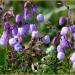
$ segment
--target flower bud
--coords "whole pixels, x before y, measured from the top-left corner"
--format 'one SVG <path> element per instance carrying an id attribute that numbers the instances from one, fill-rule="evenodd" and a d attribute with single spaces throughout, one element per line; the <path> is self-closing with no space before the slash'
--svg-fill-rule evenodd
<path id="1" fill-rule="evenodd" d="M 64 50 L 62 46 L 62 45 L 59 44 L 57 47 L 57 52 L 64 52 Z"/>
<path id="2" fill-rule="evenodd" d="M 54 37 L 52 41 L 54 45 L 55 43 L 56 45 L 57 39 L 57 37 Z"/>
<path id="3" fill-rule="evenodd" d="M 65 22 L 65 17 L 60 17 L 59 21 L 59 25 L 63 25 Z"/>
<path id="4" fill-rule="evenodd" d="M 16 23 L 22 22 L 22 16 L 19 14 L 17 14 L 15 19 Z"/>
<path id="5" fill-rule="evenodd" d="M 17 35 L 18 31 L 18 26 L 14 26 L 12 29 L 12 35 Z"/>
<path id="6" fill-rule="evenodd" d="M 4 30 L 8 32 L 11 32 L 11 30 L 9 22 L 5 22 L 4 25 Z"/>
<path id="7" fill-rule="evenodd" d="M 8 42 L 7 38 L 1 38 L 0 41 L 0 45 L 4 45 L 3 46 L 7 44 Z"/>
<path id="8" fill-rule="evenodd" d="M 19 27 L 18 30 L 18 35 L 22 35 L 23 34 L 22 31 L 22 27 Z"/>
<path id="9" fill-rule="evenodd" d="M 65 55 L 63 52 L 58 52 L 57 57 L 59 60 L 63 60 Z"/>
<path id="10" fill-rule="evenodd" d="M 71 33 L 75 33 L 75 25 L 71 25 L 70 27 L 70 31 Z"/>
<path id="11" fill-rule="evenodd" d="M 75 32 L 73 35 L 73 40 L 75 40 Z"/>
<path id="12" fill-rule="evenodd" d="M 32 31 L 32 38 L 39 38 L 40 37 L 40 33 L 37 31 Z"/>
<path id="13" fill-rule="evenodd" d="M 50 43 L 50 39 L 49 35 L 45 35 L 47 36 L 44 36 L 42 40 L 44 44 L 49 44 Z"/>
<path id="14" fill-rule="evenodd" d="M 25 20 L 29 20 L 30 18 L 30 13 L 26 7 L 24 10 L 24 18 Z"/>
<path id="15" fill-rule="evenodd" d="M 28 8 L 26 7 L 32 3 L 28 1 L 25 1 L 24 6 L 24 8 Z"/>
<path id="16" fill-rule="evenodd" d="M 63 27 L 61 31 L 61 35 L 66 35 L 68 32 L 68 27 Z"/>
<path id="17" fill-rule="evenodd" d="M 75 62 L 75 52 L 71 55 L 70 59 L 72 63 Z"/>
<path id="18" fill-rule="evenodd" d="M 75 51 L 75 41 L 73 47 Z"/>
<path id="19" fill-rule="evenodd" d="M 65 48 L 69 46 L 69 40 L 68 42 L 65 38 L 64 40 L 62 40 L 60 44 L 61 44 L 63 48 Z"/>
<path id="20" fill-rule="evenodd" d="M 8 38 L 8 32 L 7 31 L 3 31 L 1 38 L 5 39 Z"/>
<path id="21" fill-rule="evenodd" d="M 33 12 L 37 12 L 37 5 L 33 4 L 32 6 L 32 10 Z"/>
<path id="22" fill-rule="evenodd" d="M 0 45 L 6 45 L 8 42 L 8 32 L 7 31 L 3 31 L 2 35 L 0 39 Z"/>
<path id="23" fill-rule="evenodd" d="M 72 70 L 73 68 L 75 71 L 75 61 L 72 66 Z"/>
<path id="24" fill-rule="evenodd" d="M 44 21 L 44 16 L 42 14 L 38 14 L 37 17 L 37 21 L 42 22 Z"/>
<path id="25" fill-rule="evenodd" d="M 36 31 L 37 29 L 35 24 L 30 24 L 30 29 L 31 33 L 32 31 Z"/>
<path id="26" fill-rule="evenodd" d="M 17 42 L 15 38 L 11 38 L 10 40 L 9 38 L 9 45 L 13 47 Z"/>
<path id="27" fill-rule="evenodd" d="M 22 29 L 23 35 L 26 35 L 29 30 L 30 26 L 29 24 L 24 24 L 26 25 L 23 25 Z"/>

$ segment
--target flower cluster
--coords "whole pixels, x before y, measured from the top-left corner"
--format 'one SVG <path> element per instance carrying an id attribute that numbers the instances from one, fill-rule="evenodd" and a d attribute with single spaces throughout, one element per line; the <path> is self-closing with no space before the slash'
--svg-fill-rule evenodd
<path id="1" fill-rule="evenodd" d="M 60 40 L 59 42 L 61 43 L 57 46 L 57 57 L 59 60 L 63 60 L 65 56 L 65 49 L 68 49 L 66 48 L 73 50 L 75 50 L 75 25 L 73 24 L 71 24 L 65 25 L 65 21 L 67 21 L 67 22 L 70 21 L 70 18 L 72 15 L 70 13 L 70 15 L 69 14 L 67 18 L 65 17 L 60 17 L 59 21 L 59 25 L 62 25 L 62 28 L 60 32 L 60 38 L 59 36 Z M 70 59 L 73 64 L 73 69 L 75 69 L 75 60 L 74 62 L 75 58 L 75 53 L 73 53 L 70 58 Z M 68 18 L 68 20 L 66 19 Z M 72 12 L 72 11 L 71 10 L 71 12 Z M 70 16 L 70 17 L 69 17 L 69 16 Z"/>
<path id="2" fill-rule="evenodd" d="M 5 46 L 6 44 L 9 48 L 9 51 L 11 47 L 11 51 L 7 54 L 9 54 L 8 57 L 8 62 L 11 62 L 15 60 L 16 62 L 17 58 L 17 55 L 16 57 L 15 52 L 24 52 L 23 58 L 24 60 L 24 58 L 26 54 L 25 55 L 26 50 L 30 49 L 32 53 L 30 53 L 31 57 L 33 56 L 33 52 L 35 50 L 35 53 L 35 54 L 39 56 L 40 54 L 38 53 L 40 53 L 40 49 L 37 47 L 36 48 L 36 50 L 32 47 L 36 46 L 35 45 L 37 46 L 38 44 L 36 43 L 41 42 L 43 43 L 41 44 L 48 44 L 50 43 L 50 39 L 49 35 L 44 35 L 46 36 L 41 37 L 41 34 L 38 30 L 37 25 L 38 27 L 37 22 L 44 22 L 44 16 L 41 14 L 36 13 L 38 12 L 37 7 L 37 5 L 32 3 L 33 2 L 26 1 L 24 4 L 24 11 L 23 15 L 19 13 L 15 16 L 11 13 L 9 13 L 7 12 L 3 17 L 3 24 L 4 30 L 0 39 L 0 45 Z M 30 40 L 28 48 L 25 47 L 24 42 L 24 37 L 28 34 L 30 34 L 31 38 L 31 40 Z M 37 15 L 33 18 L 36 18 L 34 19 L 35 23 L 34 22 L 32 23 L 27 22 L 30 20 L 32 16 L 34 16 L 34 14 Z M 15 23 L 13 24 L 12 25 L 10 21 L 8 21 L 12 18 L 11 17 L 15 19 Z M 28 8 L 31 7 L 31 9 Z M 34 50 L 31 50 L 33 49 L 34 49 Z M 14 53 L 13 51 L 14 49 Z M 36 52 L 37 50 L 38 52 Z M 32 65 L 33 67 L 33 64 Z"/>

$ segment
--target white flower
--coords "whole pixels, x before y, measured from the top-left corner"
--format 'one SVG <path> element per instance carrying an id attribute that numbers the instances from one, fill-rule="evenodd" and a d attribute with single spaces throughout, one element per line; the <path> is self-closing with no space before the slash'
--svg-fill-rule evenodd
<path id="1" fill-rule="evenodd" d="M 68 27 L 63 27 L 61 31 L 61 35 L 66 35 L 68 32 Z"/>
<path id="2" fill-rule="evenodd" d="M 18 35 L 22 35 L 22 29 L 24 28 L 20 27 L 18 29 Z"/>
<path id="3" fill-rule="evenodd" d="M 71 56 L 70 58 L 71 62 L 75 62 L 75 51 Z"/>
<path id="4" fill-rule="evenodd" d="M 63 52 L 58 52 L 57 57 L 59 60 L 63 60 L 65 55 Z"/>
<path id="5" fill-rule="evenodd" d="M 10 46 L 14 46 L 17 42 L 15 38 L 11 38 L 10 40 L 9 38 L 9 44 Z"/>
<path id="6" fill-rule="evenodd" d="M 35 63 L 31 65 L 33 72 L 37 72 L 37 69 L 38 63 Z"/>

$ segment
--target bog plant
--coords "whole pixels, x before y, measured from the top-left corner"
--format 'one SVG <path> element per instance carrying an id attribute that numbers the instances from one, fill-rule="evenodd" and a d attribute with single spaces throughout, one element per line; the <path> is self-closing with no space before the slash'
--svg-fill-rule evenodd
<path id="1" fill-rule="evenodd" d="M 52 42 L 49 35 L 48 34 L 42 35 L 38 28 L 40 27 L 37 25 L 43 22 L 44 24 L 44 15 L 38 12 L 38 6 L 35 4 L 31 2 L 27 1 L 25 1 L 23 9 L 23 14 L 18 13 L 16 16 L 12 13 L 8 11 L 8 12 L 5 13 L 2 19 L 3 27 L 3 31 L 0 40 L 0 44 L 3 48 L 3 46 L 7 46 L 8 50 L 8 67 L 12 67 L 11 68 L 15 65 L 17 67 L 21 66 L 20 67 L 24 73 L 25 71 L 26 73 L 27 68 L 31 67 L 32 71 L 34 72 L 47 73 L 45 72 L 52 73 L 57 73 L 58 69 L 57 70 L 58 65 L 60 62 L 64 62 L 65 57 L 72 62 L 72 68 L 75 69 L 75 51 L 74 53 L 75 48 L 75 25 L 73 24 L 73 20 L 72 15 L 73 17 L 72 11 L 67 6 L 68 12 L 68 16 L 63 16 L 59 18 L 59 24 L 62 28 L 61 30 L 57 32 L 57 35 L 52 38 Z M 67 52 L 69 48 L 71 53 L 73 52 L 73 54 L 70 55 L 70 53 L 68 54 L 66 54 L 66 50 Z M 29 42 L 27 43 L 23 40 L 28 40 L 29 38 Z M 14 21 L 12 24 L 11 21 L 9 21 L 13 19 Z M 30 37 L 25 39 L 26 36 L 28 36 Z M 31 24 L 31 19 L 33 19 L 32 23 Z M 46 46 L 51 45 L 49 48 Z M 19 56 L 19 54 L 20 53 L 23 55 Z M 50 69 L 50 71 L 49 72 L 48 70 Z M 24 44 L 26 43 L 27 45 Z M 67 62 L 69 62 L 68 60 Z M 69 56 L 66 56 L 67 55 Z"/>
<path id="2" fill-rule="evenodd" d="M 42 53 L 41 50 L 41 46 L 44 44 L 48 44 L 50 43 L 50 39 L 49 35 L 45 34 L 47 35 L 41 36 L 41 34 L 38 30 L 37 25 L 38 27 L 38 22 L 44 22 L 44 18 L 43 14 L 39 13 L 38 12 L 37 7 L 38 9 L 37 5 L 33 4 L 32 2 L 26 1 L 24 4 L 24 8 L 23 13 L 24 11 L 23 15 L 19 13 L 14 16 L 15 15 L 10 12 L 6 12 L 5 15 L 4 15 L 2 20 L 3 24 L 3 29 L 4 27 L 2 35 L 0 39 L 0 44 L 1 46 L 5 46 L 5 44 L 8 48 L 8 65 L 13 66 L 11 65 L 16 63 L 16 66 L 19 66 L 18 55 L 17 53 L 21 52 L 22 54 L 22 58 L 20 62 L 21 67 L 22 65 L 22 70 L 25 71 L 26 67 L 30 65 L 31 66 L 33 71 L 36 72 L 37 72 L 37 68 L 38 62 L 35 63 L 34 61 L 34 57 L 36 57 L 39 62 L 40 57 L 44 56 L 47 54 L 43 51 Z M 30 36 L 30 40 L 27 47 L 25 47 L 24 37 L 27 36 L 28 33 Z M 35 15 L 33 23 L 29 23 L 30 20 L 32 16 L 33 16 Z M 10 20 L 11 18 L 15 19 L 15 23 L 13 24 L 11 24 Z M 28 57 L 30 58 L 26 59 L 28 55 Z M 28 8 L 31 7 L 30 9 Z"/>
<path id="3" fill-rule="evenodd" d="M 65 50 L 69 51 L 68 50 L 68 49 L 72 50 L 70 51 L 74 53 L 70 55 L 69 53 L 69 59 L 73 64 L 72 68 L 75 69 L 75 60 L 74 62 L 75 58 L 75 52 L 74 54 L 75 46 L 75 40 L 74 42 L 75 38 L 74 40 L 75 36 L 74 37 L 75 33 L 75 26 L 73 22 L 73 14 L 70 8 L 67 6 L 68 12 L 68 16 L 66 17 L 60 17 L 59 21 L 59 25 L 62 25 L 63 26 L 60 32 L 60 37 L 59 41 L 60 39 L 59 43 L 60 42 L 58 46 L 57 47 L 57 56 L 58 60 L 64 60 L 65 54 L 66 56 Z M 65 21 L 67 21 L 67 25 L 65 25 Z M 68 62 L 69 62 L 69 61 L 68 60 Z"/>

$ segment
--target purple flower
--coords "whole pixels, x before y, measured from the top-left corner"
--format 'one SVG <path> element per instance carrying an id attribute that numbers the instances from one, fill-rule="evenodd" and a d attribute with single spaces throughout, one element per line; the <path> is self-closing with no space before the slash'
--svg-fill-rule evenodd
<path id="1" fill-rule="evenodd" d="M 68 12 L 68 16 L 69 20 L 72 15 L 72 11 L 70 9 Z"/>
<path id="2" fill-rule="evenodd" d="M 73 39 L 75 40 L 75 32 L 73 35 Z"/>
<path id="3" fill-rule="evenodd" d="M 29 24 L 25 24 L 25 25 L 22 26 L 24 27 L 19 27 L 18 30 L 18 35 L 26 35 L 29 30 L 30 26 Z"/>
<path id="4" fill-rule="evenodd" d="M 63 27 L 61 31 L 61 35 L 66 35 L 68 32 L 68 27 Z"/>
<path id="5" fill-rule="evenodd" d="M 75 41 L 73 47 L 75 51 Z"/>
<path id="6" fill-rule="evenodd" d="M 6 45 L 8 43 L 8 39 L 4 38 L 6 39 L 2 38 L 0 40 L 0 45 Z"/>
<path id="7" fill-rule="evenodd" d="M 37 17 L 37 21 L 42 22 L 44 21 L 44 16 L 42 14 L 38 14 Z"/>
<path id="8" fill-rule="evenodd" d="M 18 26 L 13 26 L 12 31 L 12 35 L 17 35 L 18 31 Z"/>
<path id="9" fill-rule="evenodd" d="M 15 38 L 11 38 L 10 40 L 9 38 L 9 45 L 13 47 L 14 47 L 14 46 L 17 42 Z"/>
<path id="10" fill-rule="evenodd" d="M 3 31 L 3 33 L 0 39 L 0 45 L 6 45 L 8 42 L 8 35 L 7 31 Z"/>
<path id="11" fill-rule="evenodd" d="M 22 35 L 26 35 L 29 30 L 30 26 L 29 24 L 24 24 L 22 28 Z"/>
<path id="12" fill-rule="evenodd" d="M 18 51 L 23 51 L 23 47 L 20 43 L 16 43 L 14 46 L 15 51 L 20 52 Z"/>
<path id="13" fill-rule="evenodd" d="M 30 31 L 33 32 L 31 31 L 36 31 L 37 29 L 36 25 L 34 24 L 30 24 Z"/>
<path id="14" fill-rule="evenodd" d="M 72 66 L 72 70 L 73 68 L 75 71 L 75 61 Z"/>
<path id="15" fill-rule="evenodd" d="M 66 39 L 64 38 L 66 37 L 62 36 L 60 38 L 60 42 L 61 44 L 62 40 Z"/>
<path id="16" fill-rule="evenodd" d="M 68 47 L 69 46 L 69 42 L 65 39 L 63 40 L 62 40 L 60 44 L 61 44 L 63 48 Z"/>
<path id="17" fill-rule="evenodd" d="M 66 41 L 68 41 L 68 39 L 66 35 L 65 36 L 61 36 L 60 39 L 60 43 L 65 40 Z"/>
<path id="18" fill-rule="evenodd" d="M 11 30 L 9 22 L 5 22 L 4 26 L 4 30 L 8 31 L 6 32 L 11 32 Z"/>
<path id="19" fill-rule="evenodd" d="M 44 44 L 49 44 L 50 43 L 50 39 L 49 35 L 46 35 L 45 38 L 44 36 L 42 40 Z"/>
<path id="20" fill-rule="evenodd" d="M 55 43 L 56 45 L 57 39 L 57 37 L 55 36 L 52 41 L 54 45 Z"/>
<path id="21" fill-rule="evenodd" d="M 75 61 L 75 52 L 71 55 L 70 59 L 73 64 Z"/>
<path id="22" fill-rule="evenodd" d="M 22 37 L 18 35 L 14 36 L 14 38 L 18 40 L 19 43 L 22 43 Z"/>
<path id="23" fill-rule="evenodd" d="M 59 21 L 59 25 L 63 25 L 65 22 L 65 17 L 60 17 Z"/>
<path id="24" fill-rule="evenodd" d="M 25 9 L 30 3 L 29 1 L 25 1 L 24 6 Z"/>
<path id="25" fill-rule="evenodd" d="M 37 5 L 33 4 L 32 6 L 32 10 L 33 12 L 37 12 Z"/>
<path id="26" fill-rule="evenodd" d="M 20 27 L 18 29 L 18 34 L 16 35 L 23 35 L 22 29 L 24 28 Z"/>
<path id="27" fill-rule="evenodd" d="M 30 13 L 27 8 L 24 8 L 24 19 L 26 20 L 30 19 Z"/>
<path id="28" fill-rule="evenodd" d="M 4 38 L 8 38 L 8 32 L 7 31 L 3 31 L 1 38 L 6 39 Z"/>
<path id="29" fill-rule="evenodd" d="M 28 23 L 23 25 L 23 30 L 27 32 L 28 30 L 29 32 L 30 25 Z"/>
<path id="30" fill-rule="evenodd" d="M 65 55 L 64 52 L 58 52 L 57 57 L 59 60 L 63 60 Z"/>
<path id="31" fill-rule="evenodd" d="M 70 31 L 71 33 L 75 33 L 75 25 L 71 25 L 73 26 L 70 26 Z"/>
<path id="32" fill-rule="evenodd" d="M 40 33 L 37 31 L 32 31 L 32 38 L 39 38 L 40 37 Z"/>
<path id="33" fill-rule="evenodd" d="M 18 42 L 21 43 L 22 43 L 22 37 L 19 35 L 14 36 L 15 40 L 16 38 Z"/>
<path id="34" fill-rule="evenodd" d="M 15 19 L 16 23 L 18 23 L 22 21 L 22 16 L 19 14 L 17 14 Z"/>
<path id="35" fill-rule="evenodd" d="M 57 52 L 64 52 L 64 50 L 62 46 L 62 45 L 59 44 L 57 47 Z"/>

